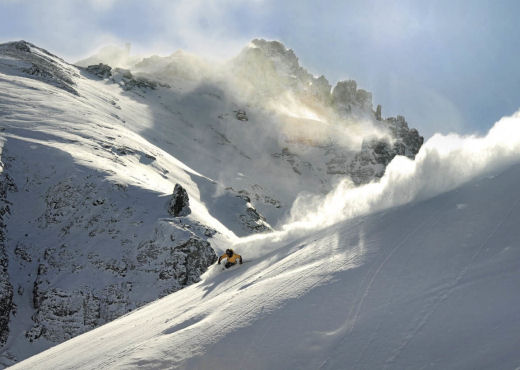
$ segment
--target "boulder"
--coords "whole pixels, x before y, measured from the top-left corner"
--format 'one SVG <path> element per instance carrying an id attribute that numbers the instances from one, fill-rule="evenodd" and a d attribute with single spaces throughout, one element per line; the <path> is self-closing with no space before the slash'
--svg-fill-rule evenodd
<path id="1" fill-rule="evenodd" d="M 245 110 L 239 110 L 241 109 L 234 111 L 236 119 L 242 121 L 248 121 L 248 118 L 246 113 Z"/>
<path id="2" fill-rule="evenodd" d="M 101 63 L 100 63 L 96 65 L 91 65 L 87 67 L 87 71 L 103 79 L 112 77 L 112 68 L 108 65 Z"/>
<path id="3" fill-rule="evenodd" d="M 175 217 L 181 217 L 186 216 L 192 212 L 189 206 L 189 197 L 187 192 L 180 184 L 176 184 L 169 204 L 168 209 L 169 214 Z"/>

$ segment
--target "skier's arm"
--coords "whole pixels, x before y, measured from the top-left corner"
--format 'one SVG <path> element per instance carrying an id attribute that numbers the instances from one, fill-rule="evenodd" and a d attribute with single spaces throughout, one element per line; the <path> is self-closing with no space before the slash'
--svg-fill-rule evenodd
<path id="1" fill-rule="evenodd" d="M 218 264 L 220 264 L 222 259 L 228 256 L 226 255 L 228 254 L 223 254 L 225 255 L 220 256 L 218 260 Z"/>
<path id="2" fill-rule="evenodd" d="M 239 259 L 239 263 L 242 264 L 243 263 L 241 255 L 238 255 Z"/>

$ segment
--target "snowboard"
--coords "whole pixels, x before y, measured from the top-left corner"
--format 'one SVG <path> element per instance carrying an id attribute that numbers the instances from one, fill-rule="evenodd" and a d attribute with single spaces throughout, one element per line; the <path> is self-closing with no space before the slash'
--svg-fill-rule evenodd
<path id="1" fill-rule="evenodd" d="M 222 271 L 226 271 L 233 270 L 240 266 L 240 264 L 238 263 L 228 268 L 224 268 L 226 267 L 222 266 Z M 244 264 L 252 262 L 253 261 L 247 260 L 249 261 L 243 261 L 242 265 L 243 264 Z"/>

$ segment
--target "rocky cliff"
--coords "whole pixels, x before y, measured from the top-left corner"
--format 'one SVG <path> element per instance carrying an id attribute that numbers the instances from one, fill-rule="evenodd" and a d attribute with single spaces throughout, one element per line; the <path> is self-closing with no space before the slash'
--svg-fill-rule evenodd
<path id="1" fill-rule="evenodd" d="M 17 188 L 13 180 L 7 172 L 8 165 L 5 157 L 4 162 L 0 160 L 0 249 L 0 269 L 1 273 L 0 280 L 0 348 L 4 346 L 9 336 L 9 324 L 11 312 L 13 311 L 13 287 L 10 280 L 8 270 L 9 259 L 7 253 L 7 220 L 11 212 L 10 208 L 11 204 L 8 199 L 8 193 L 17 191 Z"/>

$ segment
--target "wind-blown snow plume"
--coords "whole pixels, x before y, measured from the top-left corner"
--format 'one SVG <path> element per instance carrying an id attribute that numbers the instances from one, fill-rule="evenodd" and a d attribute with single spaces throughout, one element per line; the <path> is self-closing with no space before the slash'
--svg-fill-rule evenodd
<path id="1" fill-rule="evenodd" d="M 465 137 L 454 134 L 446 135 L 436 134 L 425 143 L 413 161 L 403 156 L 397 156 L 388 166 L 381 181 L 354 188 L 348 179 L 341 181 L 334 190 L 325 196 L 302 195 L 294 203 L 289 221 L 283 226 L 282 230 L 302 229 L 315 229 L 325 227 L 342 220 L 378 211 L 417 200 L 423 200 L 451 190 L 473 178 L 496 172 L 510 164 L 520 161 L 520 111 L 511 116 L 502 118 L 484 137 L 471 136 Z"/>
<path id="2" fill-rule="evenodd" d="M 477 177 L 492 175 L 511 165 L 520 161 L 520 111 L 511 116 L 503 118 L 495 124 L 485 137 L 436 134 L 425 143 L 414 160 L 398 155 L 388 166 L 384 175 L 379 181 L 356 187 L 346 178 L 339 182 L 335 188 L 326 195 L 304 194 L 300 195 L 293 204 L 290 215 L 284 225 L 275 233 L 257 235 L 240 239 L 237 246 L 247 246 L 249 255 L 256 258 L 267 254 L 283 245 L 285 241 L 297 238 L 346 220 L 416 201 L 424 200 L 449 191 Z"/>

